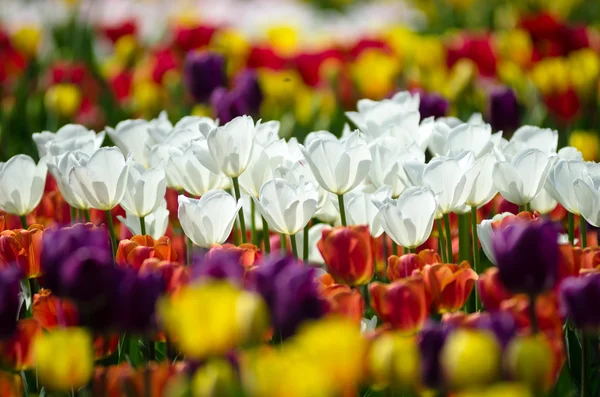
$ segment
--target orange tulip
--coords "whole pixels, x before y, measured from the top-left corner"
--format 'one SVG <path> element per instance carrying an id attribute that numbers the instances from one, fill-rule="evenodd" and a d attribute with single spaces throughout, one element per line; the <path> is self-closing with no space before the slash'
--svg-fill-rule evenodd
<path id="1" fill-rule="evenodd" d="M 441 262 L 441 258 L 437 252 L 429 249 L 425 249 L 416 254 L 407 254 L 400 256 L 389 256 L 388 261 L 387 275 L 391 281 L 411 276 L 415 270 L 421 270 L 428 264 L 435 264 Z"/>
<path id="2" fill-rule="evenodd" d="M 258 247 L 249 243 L 245 243 L 238 246 L 236 246 L 233 244 L 229 244 L 217 245 L 213 246 L 207 254 L 208 257 L 213 253 L 217 251 L 226 251 L 239 253 L 239 263 L 246 269 L 250 268 L 260 261 L 261 255 L 260 251 Z"/>
<path id="3" fill-rule="evenodd" d="M 329 311 L 335 313 L 339 314 L 352 320 L 359 324 L 363 316 L 365 308 L 364 300 L 359 290 L 355 289 L 343 284 L 336 284 L 333 279 L 329 274 L 325 274 L 319 278 L 321 285 L 320 292 L 323 297 L 326 298 L 329 306 Z"/>
<path id="4" fill-rule="evenodd" d="M 479 276 L 479 279 L 477 285 L 479 296 L 485 308 L 489 311 L 495 311 L 499 309 L 502 302 L 509 299 L 513 296 L 502 284 L 500 281 L 498 268 L 492 266 Z"/>
<path id="5" fill-rule="evenodd" d="M 0 364 L 11 368 L 17 371 L 27 370 L 33 367 L 34 363 L 33 350 L 32 348 L 34 339 L 43 332 L 40 324 L 34 319 L 26 319 L 18 321 L 17 330 L 13 336 L 0 342 Z"/>
<path id="6" fill-rule="evenodd" d="M 74 326 L 78 324 L 78 314 L 77 309 L 74 303 L 66 299 L 61 299 L 53 295 L 49 289 L 41 289 L 39 293 L 35 294 L 33 299 L 32 310 L 33 318 L 38 321 L 41 326 L 45 329 L 51 329 L 57 326 Z"/>
<path id="7" fill-rule="evenodd" d="M 385 277 L 388 259 L 393 250 L 392 240 L 383 234 L 379 237 L 373 239 L 373 247 L 375 266 L 375 271 L 377 275 L 381 278 Z"/>
<path id="8" fill-rule="evenodd" d="M 372 278 L 374 273 L 374 266 L 372 240 L 369 231 L 368 226 L 362 226 L 338 227 L 331 229 L 326 227 L 322 233 L 322 237 L 317 246 L 323 257 L 329 272 L 338 283 L 354 286 L 367 284 Z"/>
<path id="9" fill-rule="evenodd" d="M 581 265 L 580 272 L 585 273 L 592 272 L 600 270 L 600 247 L 595 246 L 593 247 L 588 247 L 583 250 L 581 259 L 582 261 Z"/>
<path id="10" fill-rule="evenodd" d="M 536 299 L 535 310 L 537 322 L 540 330 L 550 336 L 562 334 L 562 321 L 559 312 L 558 301 L 557 296 L 552 292 L 547 294 L 538 296 Z M 503 301 L 500 306 L 500 310 L 510 313 L 515 319 L 518 329 L 525 330 L 530 330 L 531 324 L 529 310 L 529 299 L 524 295 L 517 295 L 510 299 Z"/>
<path id="11" fill-rule="evenodd" d="M 176 260 L 176 253 L 172 248 L 170 238 L 163 236 L 156 240 L 149 236 L 135 235 L 131 239 L 120 241 L 116 256 L 116 261 L 119 266 L 131 266 L 138 271 L 145 259 L 152 258 L 157 258 L 161 260 L 173 261 Z"/>
<path id="12" fill-rule="evenodd" d="M 148 272 L 153 273 L 159 273 L 164 281 L 166 286 L 167 293 L 173 293 L 178 290 L 183 286 L 188 284 L 190 279 L 189 268 L 180 264 L 167 261 L 162 261 L 157 258 L 149 258 L 143 262 L 138 273 L 143 274 Z"/>
<path id="13" fill-rule="evenodd" d="M 35 278 L 41 275 L 42 272 L 40 264 L 40 260 L 43 232 L 43 226 L 36 224 L 31 226 L 26 230 L 22 229 L 6 230 L 0 233 L 0 269 L 16 262 L 27 278 Z"/>
<path id="14" fill-rule="evenodd" d="M 431 299 L 431 311 L 435 313 L 441 313 L 457 311 L 464 305 L 472 290 L 478 277 L 477 273 L 472 270 L 468 262 L 464 261 L 460 265 L 439 263 L 425 266 L 420 273 L 425 281 L 426 289 Z"/>
<path id="15" fill-rule="evenodd" d="M 559 280 L 562 280 L 570 276 L 577 276 L 580 272 L 582 265 L 582 251 L 580 247 L 575 246 L 571 246 L 571 244 L 561 244 L 559 248 L 561 253 L 559 261 Z"/>
<path id="16" fill-rule="evenodd" d="M 133 396 L 145 396 L 158 397 L 166 395 L 166 388 L 170 379 L 182 371 L 182 367 L 165 363 L 159 363 L 151 362 L 148 366 L 137 369 L 133 368 L 129 363 L 120 364 L 107 367 L 97 366 L 95 370 L 93 383 L 94 389 L 94 395 L 101 395 L 111 397 L 120 397 L 125 394 Z M 146 394 L 146 379 L 149 379 L 150 392 Z M 100 389 L 104 384 L 105 390 Z"/>
<path id="17" fill-rule="evenodd" d="M 382 321 L 388 323 L 393 327 L 400 330 L 410 332 L 416 332 L 421 328 L 427 319 L 429 314 L 429 299 L 425 289 L 425 283 L 422 277 L 410 277 L 395 281 L 390 284 L 384 284 L 376 282 L 370 284 L 369 289 L 371 297 L 371 306 Z"/>

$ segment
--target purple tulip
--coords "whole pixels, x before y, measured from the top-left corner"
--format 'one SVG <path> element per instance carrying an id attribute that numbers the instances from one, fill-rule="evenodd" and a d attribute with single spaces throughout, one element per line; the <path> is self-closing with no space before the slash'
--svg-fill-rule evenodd
<path id="1" fill-rule="evenodd" d="M 244 277 L 244 269 L 240 262 L 240 258 L 242 254 L 241 250 L 214 249 L 208 252 L 203 252 L 197 255 L 194 259 L 194 264 L 192 268 L 191 279 L 211 278 L 216 279 L 225 279 L 242 286 Z"/>
<path id="2" fill-rule="evenodd" d="M 489 121 L 495 131 L 503 131 L 506 133 L 514 132 L 520 125 L 520 109 L 514 91 L 510 88 L 504 87 L 491 92 L 489 106 Z"/>
<path id="3" fill-rule="evenodd" d="M 523 222 L 519 221 L 511 224 L 495 233 L 493 237 L 492 246 L 499 271 L 500 280 L 507 289 L 514 293 L 524 293 L 530 295 L 537 295 L 554 287 L 557 281 L 559 272 L 558 266 L 560 254 L 558 242 L 558 231 L 556 225 L 549 221 Z"/>
<path id="4" fill-rule="evenodd" d="M 165 284 L 161 276 L 153 273 L 137 274 L 132 270 L 127 270 L 119 286 L 118 295 L 118 299 L 119 304 L 116 308 L 116 325 L 118 329 L 124 332 L 143 333 L 151 331 L 156 328 L 156 315 L 155 311 L 157 300 L 166 292 Z"/>
<path id="5" fill-rule="evenodd" d="M 441 96 L 435 93 L 422 93 L 420 97 L 419 111 L 422 120 L 429 117 L 434 117 L 436 118 L 445 116 L 449 105 L 447 100 Z"/>
<path id="6" fill-rule="evenodd" d="M 306 320 L 319 318 L 324 315 L 326 306 L 319 294 L 315 277 L 315 269 L 303 266 L 291 257 L 273 257 L 256 268 L 251 274 L 251 281 L 252 289 L 260 294 L 264 299 L 270 310 L 274 327 L 277 333 L 284 339 L 294 334 L 298 326 Z"/>
<path id="7" fill-rule="evenodd" d="M 0 270 L 0 340 L 11 336 L 15 331 L 17 326 L 17 322 L 20 304 L 19 294 L 21 290 L 20 284 L 20 280 L 23 275 L 21 270 L 17 267 L 9 267 L 4 269 Z"/>
<path id="8" fill-rule="evenodd" d="M 207 52 L 192 51 L 188 53 L 185 59 L 183 68 L 184 70 L 184 80 L 189 91 L 196 101 L 200 102 L 204 102 L 208 100 L 215 89 L 226 86 L 225 61 L 221 55 L 215 53 Z"/>
<path id="9" fill-rule="evenodd" d="M 600 311 L 596 310 L 600 302 L 600 274 L 595 273 L 581 277 L 569 277 L 562 282 L 560 290 L 561 302 L 561 313 L 564 318 L 569 318 L 577 328 L 581 329 L 588 332 L 595 332 L 600 330 Z"/>
<path id="10" fill-rule="evenodd" d="M 440 361 L 440 354 L 445 343 L 446 339 L 453 328 L 451 325 L 429 321 L 422 330 L 419 335 L 419 347 L 421 359 L 421 374 L 424 385 L 431 388 L 437 388 L 443 385 L 444 381 Z"/>
<path id="11" fill-rule="evenodd" d="M 224 88 L 219 88 L 214 91 L 211 96 L 210 101 L 220 122 L 225 123 L 238 116 L 249 114 L 254 114 L 258 112 L 263 98 L 262 91 L 258 83 L 256 72 L 249 70 L 243 72 L 236 78 L 233 90 L 228 91 Z"/>

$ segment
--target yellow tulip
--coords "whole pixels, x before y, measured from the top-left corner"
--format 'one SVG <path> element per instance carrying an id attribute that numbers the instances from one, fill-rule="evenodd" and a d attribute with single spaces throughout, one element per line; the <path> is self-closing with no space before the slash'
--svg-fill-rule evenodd
<path id="1" fill-rule="evenodd" d="M 65 83 L 61 83 L 52 86 L 46 91 L 45 100 L 46 107 L 53 113 L 62 117 L 69 118 L 73 117 L 79 109 L 81 104 L 81 93 L 79 89 L 76 85 Z"/>
<path id="2" fill-rule="evenodd" d="M 588 97 L 593 93 L 595 88 L 597 85 L 600 74 L 600 56 L 593 50 L 588 48 L 576 51 L 569 55 L 568 60 L 570 75 L 570 79 L 577 92 L 583 97 Z"/>
<path id="3" fill-rule="evenodd" d="M 396 78 L 399 72 L 400 66 L 397 59 L 383 51 L 378 49 L 367 49 L 362 51 L 356 60 L 351 66 L 352 76 L 361 96 L 373 99 L 382 99 L 394 89 L 396 82 Z"/>
<path id="4" fill-rule="evenodd" d="M 262 298 L 253 293 L 239 289 L 226 282 L 211 282 L 197 285 L 191 285 L 183 288 L 176 296 L 163 298 L 159 303 L 158 308 L 159 317 L 168 333 L 184 354 L 192 358 L 199 359 L 215 355 L 221 355 L 242 344 L 260 339 L 263 335 L 268 326 L 268 311 Z"/>
<path id="5" fill-rule="evenodd" d="M 151 115 L 161 109 L 162 100 L 164 95 L 163 88 L 152 80 L 144 80 L 134 84 L 133 90 L 134 106 L 137 111 L 144 115 Z"/>
<path id="6" fill-rule="evenodd" d="M 92 376 L 94 355 L 91 336 L 84 329 L 76 328 L 56 328 L 50 332 L 38 336 L 34 342 L 34 354 L 38 372 L 42 385 L 49 389 L 59 391 L 68 391 L 86 385 Z"/>
<path id="7" fill-rule="evenodd" d="M 440 360 L 445 375 L 451 387 L 458 390 L 474 386 L 486 385 L 491 383 L 498 377 L 500 370 L 501 352 L 500 347 L 493 334 L 485 331 L 471 330 L 464 329 L 458 330 L 451 334 L 446 341 L 441 353 Z"/>
<path id="8" fill-rule="evenodd" d="M 237 383 L 236 375 L 230 363 L 221 359 L 217 359 L 208 362 L 203 365 L 196 371 L 192 380 L 192 395 L 195 397 L 224 397 L 236 395 Z"/>
<path id="9" fill-rule="evenodd" d="M 534 396 L 524 385 L 516 383 L 501 383 L 482 389 L 478 389 L 457 393 L 455 397 L 508 397 L 506 396 L 515 397 L 532 397 Z"/>
<path id="10" fill-rule="evenodd" d="M 498 33 L 495 37 L 495 42 L 503 60 L 514 62 L 522 68 L 527 66 L 531 61 L 533 48 L 533 44 L 529 33 L 521 29 L 510 29 Z"/>
<path id="11" fill-rule="evenodd" d="M 285 56 L 291 55 L 297 50 L 299 43 L 299 32 L 293 26 L 285 25 L 278 25 L 270 27 L 267 31 L 267 35 L 270 46 L 277 52 Z"/>
<path id="12" fill-rule="evenodd" d="M 515 381 L 519 381 L 530 387 L 533 392 L 545 392 L 549 390 L 553 383 L 553 377 L 554 357 L 551 345 L 543 334 L 538 335 L 519 337 L 514 338 L 508 346 L 506 354 L 507 358 L 507 366 Z"/>
<path id="13" fill-rule="evenodd" d="M 40 29 L 36 26 L 31 25 L 27 25 L 20 28 L 13 34 L 12 39 L 13 44 L 18 51 L 23 53 L 31 57 L 36 55 L 38 50 L 41 39 L 42 34 Z"/>
<path id="14" fill-rule="evenodd" d="M 381 336 L 375 340 L 369 348 L 368 361 L 369 372 L 376 385 L 384 387 L 389 386 L 395 389 L 406 390 L 414 389 L 417 385 L 419 380 L 420 363 L 418 346 L 414 337 L 389 333 Z"/>
<path id="15" fill-rule="evenodd" d="M 547 58 L 536 63 L 531 73 L 532 80 L 536 87 L 545 95 L 565 92 L 571 86 L 569 66 L 565 58 Z"/>
<path id="16" fill-rule="evenodd" d="M 126 35 L 119 38 L 115 44 L 114 50 L 116 59 L 123 65 L 128 65 L 134 60 L 136 53 L 138 49 L 138 43 L 135 35 Z"/>
<path id="17" fill-rule="evenodd" d="M 582 154 L 585 161 L 597 161 L 600 147 L 600 140 L 597 131 L 591 131 L 575 130 L 570 133 L 569 138 L 569 145 L 574 147 L 578 149 Z"/>

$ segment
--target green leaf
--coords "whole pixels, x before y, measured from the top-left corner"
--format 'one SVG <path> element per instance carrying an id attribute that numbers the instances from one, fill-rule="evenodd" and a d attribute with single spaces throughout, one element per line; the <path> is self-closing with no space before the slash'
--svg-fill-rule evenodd
<path id="1" fill-rule="evenodd" d="M 133 367 L 137 367 L 142 361 L 140 353 L 140 345 L 139 341 L 137 337 L 129 334 L 127 343 L 128 345 L 128 358 L 130 363 Z"/>
<path id="2" fill-rule="evenodd" d="M 568 364 L 565 364 L 562 369 L 558 380 L 554 388 L 551 393 L 549 393 L 548 397 L 573 397 L 577 395 L 578 391 L 578 387 L 575 382 L 568 368 Z"/>

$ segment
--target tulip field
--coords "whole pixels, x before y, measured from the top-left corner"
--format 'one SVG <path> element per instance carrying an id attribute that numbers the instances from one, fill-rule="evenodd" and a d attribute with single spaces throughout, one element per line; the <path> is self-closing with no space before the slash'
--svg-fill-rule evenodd
<path id="1" fill-rule="evenodd" d="M 279 0 L 105 0 L 2 0 L 0 8 L 0 397 L 509 397 L 600 397 L 600 91 L 600 2 L 579 0 Z"/>

